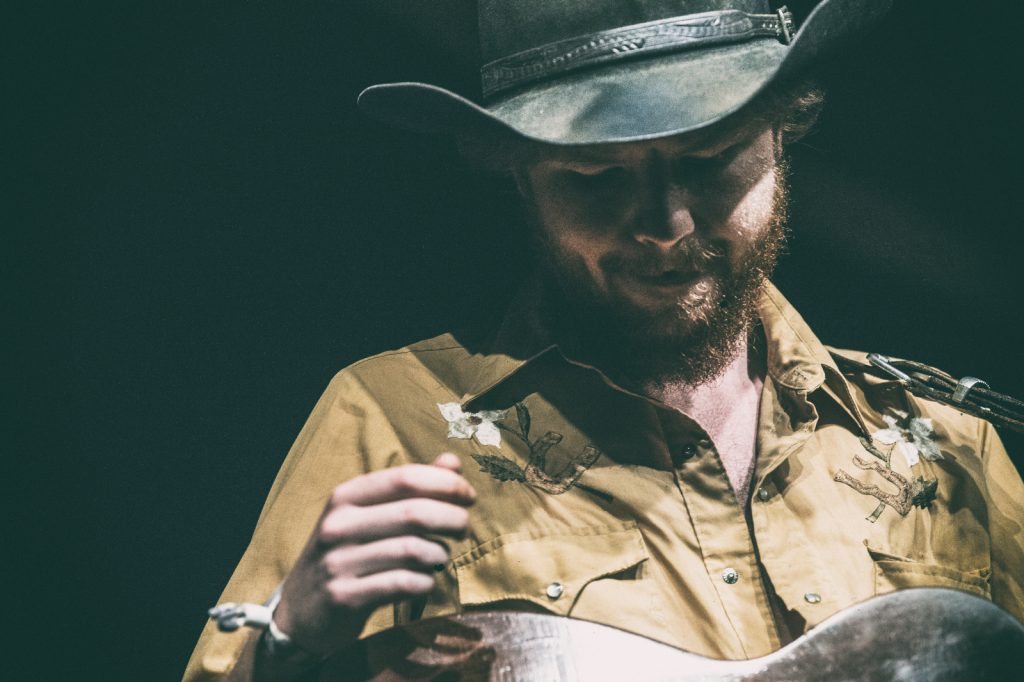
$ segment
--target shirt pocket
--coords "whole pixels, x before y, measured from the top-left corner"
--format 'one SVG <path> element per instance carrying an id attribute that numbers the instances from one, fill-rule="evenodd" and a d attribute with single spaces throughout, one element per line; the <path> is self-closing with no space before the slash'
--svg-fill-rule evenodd
<path id="1" fill-rule="evenodd" d="M 522 607 L 524 602 L 562 616 L 593 611 L 585 605 L 593 601 L 600 610 L 617 602 L 627 603 L 631 596 L 644 603 L 651 579 L 644 569 L 649 556 L 635 521 L 620 524 L 552 530 L 540 530 L 501 535 L 456 558 L 453 563 L 457 579 L 460 607 L 465 609 Z"/>
<path id="2" fill-rule="evenodd" d="M 991 600 L 991 591 L 990 582 L 991 570 L 988 566 L 971 569 L 956 568 L 938 564 L 918 561 L 893 555 L 868 547 L 873 562 L 875 594 L 882 594 L 902 589 L 917 587 L 945 587 L 964 591 Z"/>

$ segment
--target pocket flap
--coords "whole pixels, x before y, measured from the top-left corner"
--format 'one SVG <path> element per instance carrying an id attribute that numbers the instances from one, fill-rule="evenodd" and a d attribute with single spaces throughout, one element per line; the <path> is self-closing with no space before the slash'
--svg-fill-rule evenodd
<path id="1" fill-rule="evenodd" d="M 498 536 L 453 560 L 462 606 L 472 606 L 505 600 L 527 600 L 559 615 L 567 615 L 582 589 L 592 581 L 626 572 L 647 560 L 647 552 L 635 521 L 620 524 L 559 530 L 540 530 Z"/>
<path id="2" fill-rule="evenodd" d="M 888 554 L 868 547 L 874 564 L 875 578 L 875 593 L 880 594 L 902 589 L 917 587 L 944 587 L 957 589 L 986 598 L 991 600 L 990 576 L 992 571 L 986 567 L 969 570 L 965 570 L 932 563 L 921 562 Z"/>

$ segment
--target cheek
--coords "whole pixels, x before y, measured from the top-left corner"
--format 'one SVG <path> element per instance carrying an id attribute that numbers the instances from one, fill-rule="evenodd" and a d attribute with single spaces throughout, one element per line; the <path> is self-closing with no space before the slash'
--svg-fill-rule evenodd
<path id="1" fill-rule="evenodd" d="M 566 239 L 595 239 L 599 241 L 611 238 L 621 224 L 633 192 L 629 178 L 617 176 L 602 182 L 593 180 L 586 182 L 571 179 L 565 175 L 541 170 L 531 172 L 529 176 L 532 201 L 541 220 L 552 229 L 566 235 Z"/>
<path id="2" fill-rule="evenodd" d="M 598 199 L 587 200 L 563 195 L 556 200 L 540 203 L 538 215 L 549 233 L 559 241 L 574 250 L 584 251 L 598 249 L 600 244 L 611 240 L 615 234 L 618 214 L 603 202 Z"/>
<path id="3" fill-rule="evenodd" d="M 761 175 L 757 182 L 751 185 L 747 192 L 737 204 L 729 217 L 728 223 L 729 231 L 739 236 L 756 236 L 767 230 L 773 214 L 776 188 L 776 169 L 772 169 Z"/>
<path id="4" fill-rule="evenodd" d="M 549 222 L 541 226 L 545 234 L 545 239 L 553 257 L 564 269 L 578 272 L 583 271 L 589 272 L 591 278 L 598 277 L 601 269 L 599 265 L 602 257 L 608 250 L 601 240 L 594 238 L 586 229 L 571 225 L 552 226 Z"/>
<path id="5" fill-rule="evenodd" d="M 585 202 L 579 202 L 562 195 L 556 198 L 546 195 L 535 194 L 532 210 L 535 216 L 536 228 L 542 232 L 545 241 L 561 261 L 571 260 L 585 263 L 588 270 L 596 271 L 599 258 L 612 247 L 613 231 L 602 221 L 594 220 L 592 207 Z"/>

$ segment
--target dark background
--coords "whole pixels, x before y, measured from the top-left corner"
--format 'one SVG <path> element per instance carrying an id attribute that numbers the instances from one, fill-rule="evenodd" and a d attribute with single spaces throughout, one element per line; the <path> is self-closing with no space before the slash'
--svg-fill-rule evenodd
<path id="1" fill-rule="evenodd" d="M 5 163 L 6 207 L 13 209 L 5 269 L 14 279 L 4 298 L 21 344 L 9 356 L 14 456 L 9 458 L 12 534 L 29 574 L 8 589 L 28 645 L 11 655 L 26 678 L 178 679 L 205 618 L 246 544 L 275 471 L 332 373 L 362 356 L 428 336 L 497 306 L 523 260 L 516 207 L 509 189 L 461 169 L 446 142 L 387 130 L 360 118 L 353 101 L 364 86 L 386 80 L 429 80 L 473 92 L 474 18 L 465 0 L 334 1 L 330 2 L 102 3 L 102 7 L 56 7 L 27 18 L 19 42 L 28 48 L 13 80 L 25 93 L 5 115 L 22 161 Z M 973 2 L 956 11 L 922 0 L 908 0 L 875 32 L 821 72 L 831 100 L 816 134 L 793 149 L 793 244 L 776 280 L 825 342 L 888 353 L 987 378 L 995 389 L 1024 396 L 1021 311 L 1021 137 L 1016 93 L 1020 80 L 1020 17 L 1005 14 L 1011 3 Z M 792 2 L 800 18 L 812 2 Z"/>

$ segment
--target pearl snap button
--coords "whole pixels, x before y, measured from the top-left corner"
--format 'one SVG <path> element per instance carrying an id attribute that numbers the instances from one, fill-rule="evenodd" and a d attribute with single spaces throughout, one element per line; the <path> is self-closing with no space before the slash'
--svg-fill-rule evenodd
<path id="1" fill-rule="evenodd" d="M 821 597 L 819 593 L 809 592 L 804 595 L 804 600 L 811 604 L 816 604 L 821 602 Z"/>
<path id="2" fill-rule="evenodd" d="M 723 581 L 728 584 L 734 584 L 738 582 L 739 578 L 739 574 L 734 568 L 728 568 L 723 571 L 722 576 Z"/>
<path id="3" fill-rule="evenodd" d="M 563 594 L 564 588 L 562 584 L 558 582 L 552 582 L 546 589 L 546 594 L 551 600 L 557 599 Z"/>

